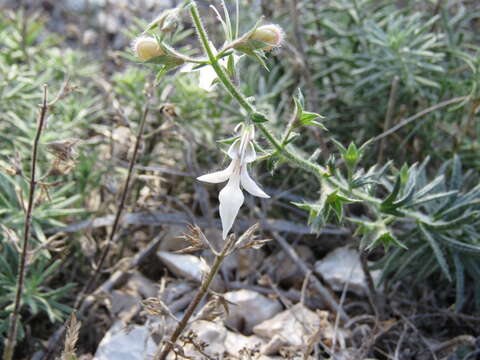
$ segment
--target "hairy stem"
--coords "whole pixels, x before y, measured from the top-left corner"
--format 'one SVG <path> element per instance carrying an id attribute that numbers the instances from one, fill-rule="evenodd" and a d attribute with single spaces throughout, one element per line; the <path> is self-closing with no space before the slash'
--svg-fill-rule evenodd
<path id="1" fill-rule="evenodd" d="M 21 302 L 27 264 L 28 250 L 28 244 L 30 236 L 30 230 L 31 220 L 34 203 L 34 197 L 36 186 L 36 172 L 38 153 L 38 147 L 48 108 L 47 101 L 47 86 L 44 84 L 43 93 L 43 100 L 38 122 L 36 134 L 34 139 L 32 151 L 30 184 L 28 202 L 25 218 L 22 248 L 18 271 L 17 287 L 15 296 L 14 309 L 10 318 L 9 328 L 3 356 L 3 360 L 12 360 L 16 341 L 18 323 L 20 314 Z"/>
<path id="2" fill-rule="evenodd" d="M 259 112 L 254 107 L 235 86 L 218 62 L 218 56 L 215 55 L 212 49 L 206 32 L 201 20 L 196 4 L 193 0 L 190 7 L 190 13 L 194 24 L 203 47 L 218 78 L 225 88 L 247 112 L 251 116 L 256 116 L 260 118 L 267 119 L 266 115 Z M 339 188 L 347 194 L 351 192 L 347 185 L 343 184 L 333 177 L 328 177 L 328 171 L 323 167 L 305 159 L 292 151 L 290 146 L 283 146 L 281 140 L 277 139 L 269 129 L 262 122 L 257 122 L 256 125 L 267 139 L 280 155 L 284 157 L 292 163 L 313 174 L 319 181 L 325 180 L 332 185 Z M 379 205 L 381 201 L 363 192 L 353 190 L 352 193 L 360 199 L 371 203 L 375 205 Z"/>
<path id="3" fill-rule="evenodd" d="M 186 310 L 184 315 L 172 334 L 169 340 L 165 342 L 162 350 L 162 343 L 158 348 L 157 352 L 154 356 L 153 360 L 165 360 L 170 351 L 172 350 L 173 346 L 187 325 L 189 320 L 208 290 L 224 259 L 232 247 L 232 237 L 230 237 L 225 244 L 221 252 L 217 254 L 211 269 L 202 283 L 198 291 Z"/>
<path id="4" fill-rule="evenodd" d="M 246 98 L 240 92 L 232 82 L 219 63 L 217 57 L 213 52 L 206 32 L 200 18 L 196 4 L 193 1 L 190 10 L 191 16 L 202 44 L 206 52 L 212 66 L 221 82 L 226 89 L 249 114 L 250 115 L 258 115 L 263 118 L 267 118 L 267 116 L 258 112 L 252 104 L 248 102 Z M 259 128 L 264 135 L 278 152 L 291 161 L 320 178 L 326 173 L 325 169 L 300 157 L 282 145 L 280 141 L 261 123 L 256 123 L 257 128 Z"/>

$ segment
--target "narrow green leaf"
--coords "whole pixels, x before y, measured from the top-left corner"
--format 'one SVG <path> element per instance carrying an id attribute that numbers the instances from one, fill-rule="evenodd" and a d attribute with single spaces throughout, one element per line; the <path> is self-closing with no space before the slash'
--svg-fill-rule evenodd
<path id="1" fill-rule="evenodd" d="M 419 226 L 424 238 L 425 238 L 432 249 L 439 265 L 442 271 L 449 281 L 451 282 L 452 278 L 449 270 L 447 262 L 441 248 L 435 239 L 433 238 L 431 233 L 427 230 L 423 224 L 419 224 Z"/>

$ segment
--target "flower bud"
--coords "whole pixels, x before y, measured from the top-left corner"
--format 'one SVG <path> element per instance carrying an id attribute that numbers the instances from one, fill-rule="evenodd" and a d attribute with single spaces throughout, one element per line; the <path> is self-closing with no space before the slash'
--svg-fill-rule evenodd
<path id="1" fill-rule="evenodd" d="M 283 41 L 284 37 L 284 33 L 281 27 L 277 25 L 273 24 L 265 25 L 259 27 L 254 31 L 250 37 L 251 40 L 262 42 L 267 45 L 261 49 L 269 51 L 281 45 Z"/>
<path id="2" fill-rule="evenodd" d="M 165 55 L 165 53 L 160 47 L 158 43 L 154 37 L 141 36 L 134 41 L 133 46 L 133 50 L 138 58 L 143 61 L 147 61 L 153 58 L 158 56 Z"/>

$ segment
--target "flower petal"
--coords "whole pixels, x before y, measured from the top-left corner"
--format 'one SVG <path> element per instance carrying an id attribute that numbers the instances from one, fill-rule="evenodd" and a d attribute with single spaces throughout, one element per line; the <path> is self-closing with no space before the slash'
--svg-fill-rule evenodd
<path id="1" fill-rule="evenodd" d="M 241 173 L 241 184 L 243 188 L 251 194 L 258 197 L 266 198 L 270 198 L 270 196 L 263 191 L 258 185 L 249 175 L 245 164 L 242 168 Z"/>
<path id="2" fill-rule="evenodd" d="M 245 152 L 243 160 L 244 163 L 250 163 L 256 160 L 256 153 L 253 145 L 252 142 L 249 142 L 246 146 Z"/>
<path id="3" fill-rule="evenodd" d="M 212 91 L 215 86 L 215 84 L 211 85 L 217 77 L 215 70 L 209 65 L 202 67 L 199 71 L 199 88 L 203 89 L 207 91 Z"/>
<path id="4" fill-rule="evenodd" d="M 232 161 L 228 167 L 226 169 L 212 173 L 207 174 L 197 177 L 197 180 L 210 183 L 220 183 L 228 180 L 232 173 L 235 165 L 233 161 Z"/>
<path id="5" fill-rule="evenodd" d="M 186 64 L 181 67 L 179 72 L 182 73 L 188 73 L 192 71 L 193 71 L 194 64 L 192 63 L 188 63 Z M 196 69 L 195 71 L 197 71 Z"/>
<path id="6" fill-rule="evenodd" d="M 239 157 L 240 145 L 241 141 L 242 140 L 238 139 L 234 141 L 234 142 L 229 148 L 227 153 L 228 155 L 231 159 L 235 159 Z"/>
<path id="7" fill-rule="evenodd" d="M 239 174 L 233 174 L 230 178 L 226 186 L 220 191 L 219 196 L 220 205 L 219 210 L 222 223 L 223 233 L 223 239 L 225 239 L 233 225 L 235 219 L 244 201 L 244 196 L 242 191 L 240 188 L 240 178 Z"/>

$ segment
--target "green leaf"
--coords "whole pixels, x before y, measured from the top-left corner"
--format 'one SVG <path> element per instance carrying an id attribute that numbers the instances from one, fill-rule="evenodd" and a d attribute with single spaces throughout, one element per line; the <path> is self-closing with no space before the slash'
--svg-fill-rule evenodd
<path id="1" fill-rule="evenodd" d="M 465 299 L 465 271 L 464 266 L 458 254 L 453 251 L 452 254 L 454 262 L 455 269 L 455 273 L 456 283 L 455 281 L 456 292 L 455 311 L 458 312 L 462 309 Z"/>
<path id="2" fill-rule="evenodd" d="M 393 204 L 400 190 L 402 181 L 400 174 L 396 179 L 394 186 L 391 193 L 385 199 L 381 204 L 380 207 L 380 211 L 384 212 L 385 213 L 391 213 L 396 214 L 394 205 Z"/>
<path id="3" fill-rule="evenodd" d="M 297 94 L 294 98 L 295 101 L 298 102 L 299 105 L 301 109 L 303 109 L 305 105 L 305 103 L 303 93 L 302 93 L 300 88 L 297 89 Z"/>
<path id="4" fill-rule="evenodd" d="M 347 151 L 347 149 L 337 140 L 333 138 L 330 138 L 330 142 L 331 140 L 337 147 L 342 154 L 343 155 L 345 155 Z"/>
<path id="5" fill-rule="evenodd" d="M 385 250 L 389 249 L 391 245 L 394 245 L 405 250 L 408 250 L 408 247 L 399 240 L 397 238 L 391 231 L 385 231 L 383 232 L 378 232 L 377 231 L 376 236 L 372 242 L 366 247 L 366 251 L 376 247 L 378 244 L 382 244 L 384 246 Z"/>
<path id="6" fill-rule="evenodd" d="M 360 154 L 357 147 L 356 146 L 352 141 L 346 151 L 346 152 L 343 156 L 345 162 L 348 168 L 352 170 L 354 169 L 358 162 L 360 157 Z"/>
<path id="7" fill-rule="evenodd" d="M 321 123 L 315 120 L 318 118 L 322 118 L 324 117 L 319 114 L 310 112 L 307 112 L 303 111 L 300 117 L 300 124 L 306 126 L 304 125 L 309 125 L 316 126 L 322 129 L 323 130 L 328 131 L 328 129 Z"/>
<path id="8" fill-rule="evenodd" d="M 262 114 L 258 112 L 256 112 L 251 115 L 252 122 L 253 121 L 255 123 L 262 123 L 270 121 Z"/>
<path id="9" fill-rule="evenodd" d="M 448 235 L 438 234 L 439 235 L 439 239 L 443 241 L 445 245 L 449 246 L 449 247 L 461 252 L 466 253 L 468 253 L 474 255 L 480 255 L 480 246 L 477 246 L 459 241 L 452 238 Z"/>
<path id="10" fill-rule="evenodd" d="M 433 237 L 432 235 L 426 228 L 423 224 L 419 224 L 420 229 L 424 238 L 425 238 L 432 249 L 436 258 L 437 262 L 447 279 L 451 282 L 452 280 L 447 262 L 441 248 L 438 243 Z"/>

